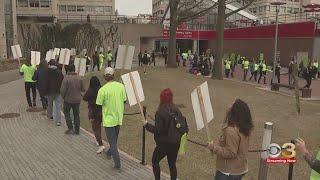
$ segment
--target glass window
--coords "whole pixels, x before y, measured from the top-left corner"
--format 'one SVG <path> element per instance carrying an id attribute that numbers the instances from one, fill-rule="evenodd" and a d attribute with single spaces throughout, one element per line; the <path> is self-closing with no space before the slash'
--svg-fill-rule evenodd
<path id="1" fill-rule="evenodd" d="M 76 6 L 72 5 L 68 5 L 67 7 L 67 11 L 70 12 L 76 12 Z"/>
<path id="2" fill-rule="evenodd" d="M 257 9 L 258 8 L 254 8 L 252 9 L 253 13 L 256 13 Z"/>
<path id="3" fill-rule="evenodd" d="M 260 6 L 259 8 L 259 12 L 263 12 L 263 6 Z"/>
<path id="4" fill-rule="evenodd" d="M 96 8 L 95 6 L 95 11 L 98 13 L 103 13 L 103 7 L 99 6 L 97 6 Z"/>
<path id="5" fill-rule="evenodd" d="M 112 11 L 112 7 L 110 6 L 105 6 L 104 8 L 104 12 L 107 12 L 108 13 Z"/>
<path id="6" fill-rule="evenodd" d="M 65 12 L 67 11 L 66 6 L 67 5 L 60 5 L 60 11 Z"/>
<path id="7" fill-rule="evenodd" d="M 291 7 L 287 7 L 287 13 L 292 13 L 292 8 Z"/>
<path id="8" fill-rule="evenodd" d="M 84 10 L 84 6 L 77 6 L 77 12 L 83 12 Z"/>
<path id="9" fill-rule="evenodd" d="M 28 7 L 28 0 L 18 0 L 17 3 L 17 7 Z"/>
<path id="10" fill-rule="evenodd" d="M 267 5 L 266 7 L 266 11 L 270 11 L 270 5 Z"/>
<path id="11" fill-rule="evenodd" d="M 43 7 L 50 7 L 51 5 L 51 0 L 40 0 L 40 6 Z"/>
<path id="12" fill-rule="evenodd" d="M 39 0 L 29 0 L 29 6 L 32 7 L 39 7 Z"/>
<path id="13" fill-rule="evenodd" d="M 299 12 L 299 8 L 294 8 L 294 13 L 298 13 Z"/>

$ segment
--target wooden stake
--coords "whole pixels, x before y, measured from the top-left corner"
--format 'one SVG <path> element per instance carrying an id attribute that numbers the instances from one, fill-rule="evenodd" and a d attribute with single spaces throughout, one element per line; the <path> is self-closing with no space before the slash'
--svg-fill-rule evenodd
<path id="1" fill-rule="evenodd" d="M 137 91 L 134 81 L 133 77 L 131 72 L 130 71 L 129 75 L 131 83 L 133 88 L 134 94 L 136 98 L 137 103 L 138 103 L 141 115 L 143 119 L 142 118 L 143 125 L 145 124 L 146 120 L 143 112 L 143 108 L 140 102 L 140 101 Z"/>
<path id="2" fill-rule="evenodd" d="M 21 63 L 19 57 L 17 49 L 17 45 L 15 45 L 14 48 L 16 52 L 18 62 L 19 66 L 19 69 L 21 67 Z"/>
<path id="3" fill-rule="evenodd" d="M 197 87 L 197 90 L 198 98 L 200 106 L 202 117 L 206 132 L 208 140 L 208 143 L 211 143 L 212 141 L 212 140 L 209 129 L 208 122 L 205 110 L 205 108 L 202 95 L 200 87 Z"/>

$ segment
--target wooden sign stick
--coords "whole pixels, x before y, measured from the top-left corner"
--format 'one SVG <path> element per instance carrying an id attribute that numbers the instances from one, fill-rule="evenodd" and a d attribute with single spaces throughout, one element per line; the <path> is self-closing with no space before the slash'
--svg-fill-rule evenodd
<path id="1" fill-rule="evenodd" d="M 21 66 L 21 65 L 18 53 L 16 44 L 14 47 L 14 48 L 16 52 L 18 62 L 19 66 L 20 68 Z"/>
<path id="2" fill-rule="evenodd" d="M 65 52 L 63 61 L 63 65 L 62 70 L 64 69 L 65 71 L 65 67 L 66 53 L 66 49 Z"/>
<path id="3" fill-rule="evenodd" d="M 143 112 L 143 108 L 140 102 L 140 101 L 137 91 L 133 78 L 131 72 L 129 74 L 130 79 L 134 92 L 134 94 L 136 98 L 136 100 L 139 106 L 140 112 L 143 118 L 142 120 L 143 124 L 144 125 L 146 121 L 146 119 Z"/>
<path id="4" fill-rule="evenodd" d="M 206 132 L 208 140 L 208 143 L 211 143 L 212 141 L 212 140 L 209 129 L 206 113 L 204 108 L 205 108 L 202 95 L 200 87 L 197 87 L 197 92 L 200 106 L 202 117 Z"/>

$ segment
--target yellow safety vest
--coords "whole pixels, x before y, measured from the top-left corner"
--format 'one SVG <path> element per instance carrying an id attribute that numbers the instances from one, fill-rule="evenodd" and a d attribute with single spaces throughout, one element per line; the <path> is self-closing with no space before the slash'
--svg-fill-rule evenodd
<path id="1" fill-rule="evenodd" d="M 231 61 L 226 61 L 225 69 L 230 70 L 231 68 Z"/>
<path id="2" fill-rule="evenodd" d="M 248 60 L 244 60 L 243 65 L 244 70 L 245 69 L 249 69 L 249 61 Z"/>

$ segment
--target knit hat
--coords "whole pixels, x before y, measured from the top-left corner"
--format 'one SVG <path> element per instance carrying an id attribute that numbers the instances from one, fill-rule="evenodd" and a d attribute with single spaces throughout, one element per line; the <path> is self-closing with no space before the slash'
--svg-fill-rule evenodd
<path id="1" fill-rule="evenodd" d="M 165 89 L 161 92 L 160 97 L 160 102 L 163 103 L 173 103 L 173 94 L 170 88 L 166 88 L 168 89 Z"/>

